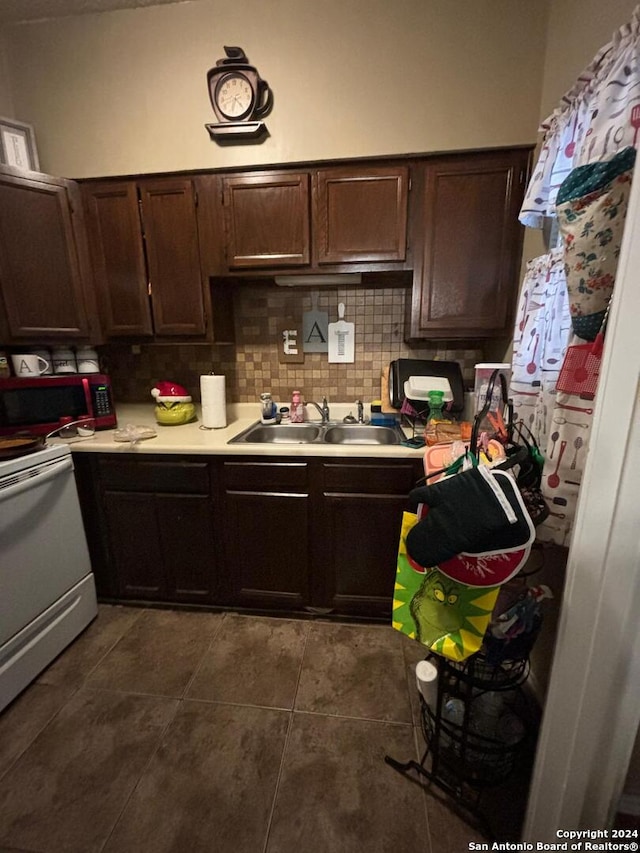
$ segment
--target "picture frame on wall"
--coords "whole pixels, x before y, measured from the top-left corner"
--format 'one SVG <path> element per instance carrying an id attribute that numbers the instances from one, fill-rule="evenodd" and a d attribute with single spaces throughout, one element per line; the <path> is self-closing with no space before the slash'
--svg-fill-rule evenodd
<path id="1" fill-rule="evenodd" d="M 31 125 L 8 118 L 0 117 L 0 163 L 26 170 L 39 171 L 39 162 L 34 131 Z"/>

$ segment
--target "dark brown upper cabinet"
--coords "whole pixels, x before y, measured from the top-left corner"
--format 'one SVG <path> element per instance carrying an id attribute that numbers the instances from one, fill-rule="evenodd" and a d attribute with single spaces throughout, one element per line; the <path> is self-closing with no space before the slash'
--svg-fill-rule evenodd
<path id="1" fill-rule="evenodd" d="M 493 337 L 510 334 L 514 304 L 517 293 L 524 231 L 518 219 L 529 171 L 531 149 L 522 148 L 436 157 L 422 161 L 417 172 L 421 186 L 416 188 L 417 197 L 414 218 L 415 269 L 408 338 L 470 338 Z"/>
<path id="2" fill-rule="evenodd" d="M 314 176 L 314 262 L 318 264 L 401 262 L 405 260 L 407 248 L 407 216 L 409 181 L 409 170 L 407 165 L 367 167 L 345 166 L 318 170 Z"/>
<path id="3" fill-rule="evenodd" d="M 310 247 L 309 174 L 293 172 L 267 172 L 230 175 L 223 178 L 223 199 L 227 254 L 227 264 L 230 270 L 297 267 L 310 264 Z"/>
<path id="4" fill-rule="evenodd" d="M 179 178 L 158 178 L 135 181 L 100 181 L 84 183 L 82 188 L 87 215 L 88 237 L 104 330 L 107 337 L 128 336 L 203 336 L 206 330 L 207 289 L 203 287 L 199 242 L 196 192 L 192 180 Z"/>
<path id="5" fill-rule="evenodd" d="M 137 184 L 130 182 L 83 184 L 88 235 L 98 300 L 106 336 L 134 335 L 153 335 L 153 328 L 148 293 L 148 282 L 141 229 Z"/>
<path id="6" fill-rule="evenodd" d="M 91 277 L 84 237 L 84 225 L 77 185 L 73 182 L 38 173 L 26 173 L 10 167 L 0 167 L 0 333 L 3 343 L 44 342 L 57 339 L 98 341 Z"/>

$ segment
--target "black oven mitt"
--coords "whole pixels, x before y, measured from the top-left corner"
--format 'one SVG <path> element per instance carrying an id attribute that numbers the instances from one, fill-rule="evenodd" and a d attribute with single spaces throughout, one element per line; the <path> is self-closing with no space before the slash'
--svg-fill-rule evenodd
<path id="1" fill-rule="evenodd" d="M 416 512 L 419 504 L 427 505 L 428 513 L 408 533 L 406 539 L 407 554 L 419 565 L 427 568 L 436 566 L 461 553 L 490 554 L 527 546 L 533 539 L 534 529 L 515 482 L 509 474 L 484 467 L 470 469 L 431 485 L 414 489 L 409 495 L 409 511 Z"/>

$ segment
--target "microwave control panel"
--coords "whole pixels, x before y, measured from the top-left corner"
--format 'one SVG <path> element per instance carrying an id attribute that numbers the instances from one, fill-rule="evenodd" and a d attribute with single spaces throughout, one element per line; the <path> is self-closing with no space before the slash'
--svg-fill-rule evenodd
<path id="1" fill-rule="evenodd" d="M 96 417 L 103 417 L 112 414 L 113 410 L 109 393 L 109 389 L 107 385 L 98 385 L 93 387 L 94 413 Z"/>

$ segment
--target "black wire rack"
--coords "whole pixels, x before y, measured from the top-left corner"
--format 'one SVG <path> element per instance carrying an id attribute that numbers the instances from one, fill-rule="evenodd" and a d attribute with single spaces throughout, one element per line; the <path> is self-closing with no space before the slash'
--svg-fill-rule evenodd
<path id="1" fill-rule="evenodd" d="M 482 811 L 482 793 L 488 788 L 501 785 L 509 778 L 529 740 L 532 715 L 522 687 L 529 674 L 528 659 L 505 660 L 496 665 L 491 663 L 482 652 L 458 664 L 430 654 L 426 657 L 438 667 L 436 699 L 431 705 L 420 695 L 421 726 L 426 748 L 420 761 L 401 762 L 389 756 L 385 756 L 386 763 L 399 772 L 425 784 L 434 783 L 473 817 L 488 837 L 494 837 L 489 823 Z M 488 734 L 478 726 L 482 697 L 486 694 L 500 694 L 502 728 Z M 453 701 L 459 713 L 456 719 L 446 714 Z"/>

